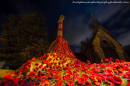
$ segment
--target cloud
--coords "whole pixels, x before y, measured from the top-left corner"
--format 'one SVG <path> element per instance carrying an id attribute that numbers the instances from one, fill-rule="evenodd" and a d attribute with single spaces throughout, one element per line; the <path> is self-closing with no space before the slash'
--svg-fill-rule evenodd
<path id="1" fill-rule="evenodd" d="M 121 28 L 119 29 L 115 29 L 111 30 L 112 33 L 117 34 L 123 34 L 127 32 L 128 31 L 130 30 L 125 28 Z"/>
<path id="2" fill-rule="evenodd" d="M 128 25 L 130 22 L 130 17 L 128 18 L 125 20 L 124 20 L 123 24 Z"/>
<path id="3" fill-rule="evenodd" d="M 113 25 L 114 25 L 121 20 L 118 18 L 115 19 L 112 19 L 108 24 L 107 26 L 110 27 Z"/>
<path id="4" fill-rule="evenodd" d="M 101 9 L 103 10 L 97 15 L 97 19 L 102 23 L 108 20 L 114 15 L 118 12 L 122 10 L 122 6 L 124 5 L 118 4 L 119 5 L 111 4 L 109 5 L 107 5 L 103 8 L 105 9 Z M 114 8 L 114 9 L 113 10 L 113 8 Z"/>
<path id="5" fill-rule="evenodd" d="M 130 31 L 127 32 L 117 37 L 116 39 L 121 45 L 122 43 L 122 46 L 129 44 L 130 44 Z"/>
<path id="6" fill-rule="evenodd" d="M 91 23 L 91 20 L 88 20 L 88 22 L 84 24 L 83 22 L 85 18 L 85 15 L 79 15 L 81 16 L 66 19 L 66 21 L 64 23 L 64 32 L 63 37 L 68 41 L 69 45 L 78 45 L 82 42 L 80 41 L 86 40 L 87 36 L 88 38 L 92 37 L 92 34 L 93 30 L 90 26 L 89 28 L 89 24 Z"/>
<path id="7" fill-rule="evenodd" d="M 122 20 L 121 19 L 123 15 L 130 11 L 130 8 L 127 5 L 122 5 L 120 4 L 120 5 L 111 5 L 111 6 L 107 6 L 104 8 L 105 9 L 105 11 L 103 10 L 103 13 L 101 12 L 101 14 L 99 14 L 98 19 L 100 22 L 104 22 L 108 20 L 111 19 L 111 21 L 108 23 L 108 27 L 112 26 L 113 25 Z M 130 21 L 130 19 L 125 20 L 125 23 L 128 23 L 128 21 Z M 112 16 L 116 14 L 117 14 L 114 18 L 111 19 Z M 105 15 L 105 17 L 102 17 L 102 15 Z M 114 8 L 113 10 L 112 8 Z M 112 9 L 112 10 L 111 9 Z M 117 13 L 118 13 L 118 14 Z"/>
<path id="8" fill-rule="evenodd" d="M 127 28 L 121 28 L 119 29 L 115 29 L 111 30 L 112 34 L 113 32 L 115 36 L 116 34 L 117 37 L 116 38 L 117 41 L 123 46 L 129 44 L 130 44 L 130 30 Z M 117 35 L 119 35 L 118 37 Z"/>
<path id="9" fill-rule="evenodd" d="M 127 6 L 123 5 L 122 4 L 122 8 L 120 12 L 117 16 L 117 18 L 120 18 L 121 16 L 129 11 L 130 11 L 130 7 L 129 7 L 126 5 Z"/>
<path id="10" fill-rule="evenodd" d="M 81 41 L 86 41 L 86 38 L 91 38 L 93 35 L 93 31 L 92 27 L 88 26 L 91 24 L 91 19 L 89 19 L 87 23 L 84 23 L 84 20 L 86 16 L 85 15 L 81 15 L 79 16 L 72 17 L 70 18 L 66 18 L 64 21 L 63 34 L 63 38 L 65 38 L 68 42 L 69 46 L 71 46 L 72 51 L 75 52 L 79 52 L 81 49 Z"/>

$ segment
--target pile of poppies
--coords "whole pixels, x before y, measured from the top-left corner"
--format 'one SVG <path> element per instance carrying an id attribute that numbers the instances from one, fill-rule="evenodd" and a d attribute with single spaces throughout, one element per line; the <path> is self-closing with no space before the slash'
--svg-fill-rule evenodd
<path id="1" fill-rule="evenodd" d="M 117 59 L 115 63 L 114 63 L 110 60 L 106 59 L 104 60 L 108 63 L 104 63 L 101 61 L 102 63 L 98 64 L 91 64 L 90 61 L 87 61 L 87 63 L 80 62 L 78 59 L 73 59 L 75 60 L 71 63 L 67 63 L 65 67 L 61 66 L 63 67 L 58 66 L 58 64 L 64 64 L 66 61 L 62 63 L 63 62 L 56 63 L 54 62 L 52 63 L 56 65 L 54 66 L 51 65 L 53 64 L 48 62 L 52 59 L 46 60 L 44 60 L 42 59 L 49 57 L 49 55 L 44 54 L 44 55 L 36 59 L 35 57 L 28 61 L 27 63 L 23 64 L 22 68 L 18 71 L 8 74 L 3 77 L 4 80 L 1 82 L 1 86 L 27 86 L 25 85 L 34 86 L 45 86 L 43 85 L 49 86 L 53 86 L 51 85 L 58 86 L 66 86 L 64 85 L 71 86 L 77 86 L 82 85 L 89 86 L 93 86 L 93 84 L 98 85 L 108 84 L 111 85 L 124 85 L 126 82 L 126 85 L 129 85 L 130 77 L 130 70 L 129 63 L 123 61 L 121 62 Z M 31 62 L 36 60 L 43 60 L 43 62 L 43 64 L 35 63 L 37 64 L 34 64 L 38 67 L 34 68 L 34 72 L 30 72 L 29 75 L 26 75 L 27 72 L 29 72 L 29 68 L 31 67 Z M 125 82 L 124 84 L 122 78 L 123 78 Z M 39 71 L 39 69 L 42 69 L 42 71 Z M 45 64 L 47 65 L 45 66 L 42 65 Z M 53 55 L 52 53 L 51 55 Z"/>
<path id="2" fill-rule="evenodd" d="M 111 59 L 111 56 L 110 59 L 106 58 L 104 63 L 102 59 L 101 58 L 101 63 L 97 64 L 96 63 L 92 64 L 91 63 L 88 59 L 86 63 L 84 63 L 77 59 L 76 58 L 68 45 L 67 41 L 61 37 L 59 36 L 57 36 L 57 44 L 55 48 L 53 53 L 45 54 L 42 56 L 41 56 L 38 58 L 33 57 L 33 58 L 29 60 L 24 64 L 22 66 L 18 71 L 8 74 L 3 77 L 3 79 L 5 80 L 1 81 L 0 86 L 67 86 L 92 86 L 97 85 L 95 86 L 108 85 L 119 85 L 126 86 L 126 85 L 130 86 L 130 63 L 122 60 L 116 59 L 114 64 L 112 57 Z M 32 68 L 31 62 L 36 62 L 35 67 L 33 67 L 33 70 Z M 41 63 L 39 63 L 35 61 L 40 60 L 43 62 Z M 30 71 L 30 69 L 32 70 L 34 71 Z M 53 58 L 48 58 L 51 57 Z"/>

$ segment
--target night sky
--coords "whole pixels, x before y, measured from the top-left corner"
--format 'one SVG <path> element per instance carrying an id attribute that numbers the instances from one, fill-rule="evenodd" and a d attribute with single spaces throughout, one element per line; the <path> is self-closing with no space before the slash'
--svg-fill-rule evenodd
<path id="1" fill-rule="evenodd" d="M 89 41 L 92 37 L 93 35 L 92 21 L 91 17 L 91 13 L 96 17 L 102 26 L 106 29 L 111 32 L 115 39 L 123 46 L 129 44 L 130 44 L 130 6 L 130 1 L 126 0 L 124 0 L 129 2 L 129 3 L 115 3 L 107 4 L 109 3 L 104 4 L 94 3 L 93 4 L 89 3 L 79 3 L 81 4 L 75 3 L 71 3 L 74 1 L 72 0 L 0 0 L 0 24 L 7 22 L 8 22 L 8 20 L 4 18 L 3 13 L 6 17 L 7 16 L 12 13 L 12 14 L 16 15 L 21 14 L 28 14 L 29 10 L 31 12 L 36 12 L 37 10 L 43 14 L 46 20 L 46 24 L 48 29 L 48 34 L 51 35 L 57 35 L 57 31 L 58 25 L 57 21 L 58 21 L 60 15 L 62 14 L 66 17 L 65 18 L 63 22 L 63 38 L 67 40 L 69 45 L 71 49 L 74 53 L 78 53 L 80 51 L 81 47 L 81 41 L 87 42 L 86 41 L 88 37 Z M 81 0 L 84 1 L 84 2 L 88 1 L 92 2 L 93 1 L 98 1 L 96 0 Z M 1 33 L 3 28 L 1 26 L 0 29 L 0 33 Z M 108 2 L 111 0 L 103 0 Z M 80 1 L 80 0 L 75 0 L 75 2 Z M 124 1 L 122 0 L 114 0 L 117 1 Z"/>

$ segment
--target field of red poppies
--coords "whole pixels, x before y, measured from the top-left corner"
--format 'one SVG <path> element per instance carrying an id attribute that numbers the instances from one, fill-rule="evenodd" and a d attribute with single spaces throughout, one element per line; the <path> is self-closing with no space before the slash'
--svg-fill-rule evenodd
<path id="1" fill-rule="evenodd" d="M 3 79 L 5 80 L 1 81 L 0 86 L 130 86 L 130 62 L 126 62 L 122 60 L 116 59 L 114 62 L 111 56 L 110 59 L 106 58 L 104 63 L 102 59 L 101 62 L 102 63 L 96 64 L 97 63 L 91 64 L 91 62 L 87 60 L 86 63 L 82 62 L 76 58 L 68 45 L 67 41 L 61 37 L 59 36 L 57 36 L 57 44 L 55 48 L 53 53 L 45 54 L 37 59 L 34 57 L 23 64 L 21 68 L 15 72 L 13 72 L 4 76 Z M 33 66 L 32 63 L 35 63 Z M 40 61 L 42 62 L 38 62 L 38 60 Z"/>
<path id="2" fill-rule="evenodd" d="M 68 63 L 64 66 L 65 65 L 59 66 L 62 64 L 66 63 L 67 61 L 64 57 L 64 60 L 61 59 L 59 63 L 54 63 L 56 62 L 50 63 L 51 59 L 47 60 L 44 59 L 50 56 L 45 54 L 42 56 L 41 57 L 36 59 L 35 57 L 30 60 L 28 60 L 28 62 L 24 64 L 23 65 L 20 70 L 6 75 L 2 78 L 5 80 L 1 81 L 1 86 L 130 86 L 130 81 L 129 83 L 130 77 L 130 64 L 129 62 L 121 61 L 123 60 L 119 61 L 117 58 L 115 62 L 112 62 L 113 59 L 111 57 L 110 60 L 106 58 L 104 63 L 102 59 L 100 64 L 93 63 L 95 64 L 91 64 L 91 62 L 87 60 L 87 63 L 84 63 L 80 61 L 77 59 L 75 59 L 69 63 Z M 35 67 L 33 72 L 30 72 L 31 62 L 33 62 L 37 60 L 43 60 L 43 64 L 36 63 L 36 67 Z M 43 66 L 44 63 L 47 66 Z M 41 69 L 42 69 L 42 71 L 38 71 Z M 27 72 L 29 72 L 28 76 L 27 73 Z M 53 55 L 52 53 L 51 55 Z M 55 60 L 57 60 L 56 58 Z"/>

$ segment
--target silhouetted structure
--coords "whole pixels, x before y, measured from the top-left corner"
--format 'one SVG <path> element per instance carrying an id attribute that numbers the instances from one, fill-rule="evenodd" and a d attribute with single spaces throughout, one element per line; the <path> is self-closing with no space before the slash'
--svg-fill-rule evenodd
<path id="1" fill-rule="evenodd" d="M 84 54 L 91 63 L 99 63 L 101 62 L 101 58 L 104 62 L 106 57 L 107 58 L 110 59 L 108 58 L 112 57 L 114 62 L 116 58 L 117 59 L 126 61 L 130 61 L 130 59 L 126 54 L 123 49 L 121 44 L 117 42 L 110 32 L 108 31 L 103 27 L 101 25 L 97 19 L 92 15 L 94 14 L 91 14 L 92 20 L 92 25 L 94 30 L 92 39 L 89 42 L 88 38 L 86 43 L 84 44 L 83 40 L 82 42 L 81 40 L 81 49 L 80 53 Z"/>

